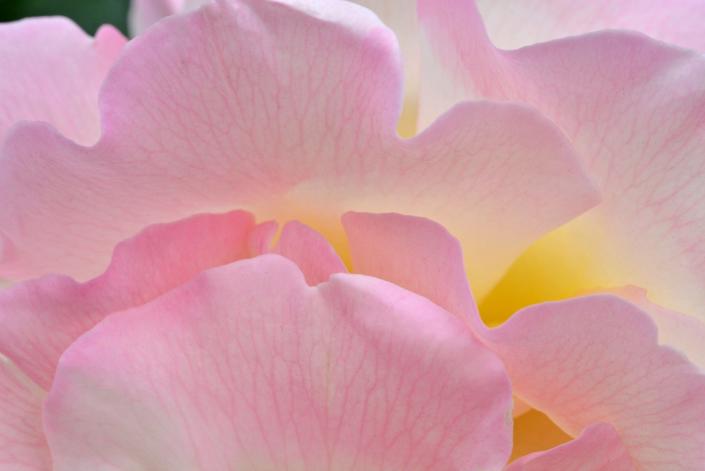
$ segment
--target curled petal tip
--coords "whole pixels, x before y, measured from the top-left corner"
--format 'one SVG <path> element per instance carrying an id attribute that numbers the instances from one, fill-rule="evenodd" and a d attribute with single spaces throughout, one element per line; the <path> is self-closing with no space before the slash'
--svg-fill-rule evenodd
<path id="1" fill-rule="evenodd" d="M 95 35 L 94 46 L 99 52 L 112 55 L 118 53 L 120 49 L 124 46 L 127 40 L 121 32 L 111 25 L 105 24 L 98 29 Z"/>

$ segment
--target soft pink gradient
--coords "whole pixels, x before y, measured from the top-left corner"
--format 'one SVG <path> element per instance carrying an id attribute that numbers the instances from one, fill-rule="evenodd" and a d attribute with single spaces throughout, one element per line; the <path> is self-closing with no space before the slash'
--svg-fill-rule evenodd
<path id="1" fill-rule="evenodd" d="M 705 376 L 683 356 L 657 342 L 682 348 L 697 365 L 703 346 L 696 341 L 703 328 L 692 329 L 692 318 L 676 317 L 643 299 L 643 291 L 632 289 L 618 291 L 628 302 L 612 295 L 594 296 L 533 306 L 519 312 L 496 329 L 474 328 L 475 333 L 484 345 L 499 354 L 508 370 L 515 394 L 524 402 L 546 413 L 567 432 L 579 437 L 563 446 L 523 459 L 525 469 L 550 470 L 579 469 L 620 471 L 634 469 L 655 470 L 670 469 L 697 470 L 705 460 Z M 344 217 L 356 271 L 385 278 L 420 293 L 464 319 L 476 317 L 476 309 L 462 272 L 462 258 L 457 241 L 436 223 L 419 218 L 393 214 L 370 214 L 352 213 Z M 647 312 L 654 317 L 659 328 L 657 341 L 657 331 Z"/>
<path id="2" fill-rule="evenodd" d="M 295 262 L 304 275 L 307 283 L 313 286 L 328 280 L 331 275 L 348 271 L 334 249 L 323 236 L 307 226 L 296 221 L 291 221 L 284 226 L 280 237 L 273 251 Z"/>
<path id="3" fill-rule="evenodd" d="M 396 214 L 351 213 L 344 214 L 343 222 L 348 239 L 355 272 L 378 277 L 420 294 L 467 322 L 478 333 L 485 328 L 479 316 L 476 305 L 469 288 L 460 243 L 442 226 L 427 219 Z"/>
<path id="4" fill-rule="evenodd" d="M 667 309 L 652 302 L 648 299 L 645 290 L 631 286 L 612 290 L 612 292 L 634 303 L 650 315 L 657 327 L 659 343 L 673 347 L 686 355 L 691 362 L 699 367 L 701 372 L 705 372 L 705 323 L 698 318 Z"/>
<path id="5" fill-rule="evenodd" d="M 42 406 L 47 390 L 51 387 L 60 356 L 81 336 L 93 328 L 110 314 L 146 303 L 188 281 L 206 269 L 270 251 L 270 243 L 277 226 L 271 222 L 255 225 L 251 214 L 239 211 L 215 215 L 199 215 L 174 223 L 151 226 L 133 238 L 118 245 L 106 273 L 81 285 L 68 277 L 50 276 L 18 284 L 0 293 L 0 381 L 0 469 L 16 471 L 48 471 L 52 469 L 42 426 Z M 344 270 L 332 249 L 317 233 L 298 223 L 292 222 L 285 225 L 282 236 L 275 250 L 297 261 L 312 280 L 322 280 L 335 271 Z"/>
<path id="6" fill-rule="evenodd" d="M 410 90 L 421 86 L 421 118 L 432 125 L 416 138 L 402 141 L 395 132 L 402 101 L 401 57 L 395 36 L 368 9 L 335 0 L 222 0 L 192 14 L 157 20 L 178 10 L 195 7 L 199 0 L 135 2 L 131 26 L 144 34 L 124 48 L 124 37 L 106 27 L 93 40 L 65 20 L 41 19 L 0 26 L 0 64 L 18 72 L 0 78 L 0 272 L 18 279 L 58 271 L 83 280 L 108 270 L 84 284 L 57 274 L 22 283 L 0 293 L 0 469 L 15 471 L 261 470 L 322 471 L 497 470 L 505 466 L 511 449 L 512 393 L 542 411 L 576 439 L 555 448 L 519 459 L 508 470 L 700 470 L 705 460 L 705 384 L 701 321 L 651 303 L 639 289 L 594 296 L 527 307 L 496 330 L 483 326 L 466 279 L 466 268 L 476 296 L 483 296 L 529 243 L 597 205 L 572 225 L 598 264 L 613 268 L 607 286 L 641 285 L 663 305 L 689 313 L 702 313 L 705 258 L 702 161 L 705 58 L 631 33 L 599 33 L 508 52 L 493 47 L 471 0 L 420 0 L 420 20 L 425 32 L 424 81 L 410 75 Z M 633 23 L 662 38 L 679 31 L 647 21 L 650 11 L 640 10 Z M 348 272 L 330 242 L 339 249 L 345 232 L 356 276 Z M 686 37 L 699 17 L 692 15 L 676 40 L 695 46 L 700 36 Z M 256 223 L 252 214 L 235 208 L 287 223 L 277 238 L 277 222 Z M 456 102 L 476 97 L 521 103 Z M 417 64 L 413 50 L 402 47 L 407 66 Z M 560 26 L 589 29 L 602 25 L 566 23 Z"/>
<path id="7" fill-rule="evenodd" d="M 131 0 L 128 18 L 129 27 L 132 34 L 139 34 L 143 32 L 150 26 L 162 18 L 179 12 L 183 10 L 185 5 L 185 0 Z"/>
<path id="8" fill-rule="evenodd" d="M 46 390 L 50 388 L 59 357 L 79 336 L 93 327 L 109 314 L 145 303 L 187 281 L 205 269 L 254 255 L 249 250 L 248 239 L 255 226 L 252 215 L 237 211 L 221 215 L 200 215 L 175 223 L 150 227 L 134 238 L 117 246 L 111 264 L 104 274 L 82 285 L 65 276 L 49 276 L 15 285 L 0 292 L 0 351 L 22 369 L 30 379 Z"/>
<path id="9" fill-rule="evenodd" d="M 419 12 L 428 46 L 423 70 L 428 71 L 421 99 L 422 116 L 426 122 L 460 100 L 477 97 L 526 103 L 536 108 L 559 126 L 566 134 L 597 183 L 602 195 L 602 203 L 570 226 L 574 240 L 573 251 L 588 251 L 602 287 L 637 285 L 647 290 L 654 301 L 675 310 L 704 318 L 705 292 L 702 288 L 705 282 L 705 204 L 705 160 L 701 157 L 705 141 L 705 58 L 699 53 L 676 48 L 634 33 L 604 32 L 541 44 L 513 51 L 498 51 L 489 40 L 472 0 L 422 0 Z"/>
<path id="10" fill-rule="evenodd" d="M 297 267 L 279 256 L 267 255 L 208 271 L 190 283 L 145 306 L 112 316 L 72 345 L 63 356 L 46 406 L 45 421 L 56 471 L 167 469 L 175 471 L 249 469 L 332 470 L 497 469 L 506 461 L 511 445 L 511 391 L 501 363 L 469 335 L 461 322 L 423 298 L 381 280 L 357 275 L 339 274 L 315 288 L 309 287 Z"/>
<path id="11" fill-rule="evenodd" d="M 36 340 L 34 348 L 14 352 L 13 357 L 38 384 L 9 362 L 5 378 L 12 387 L 0 390 L 9 407 L 8 434 L 0 437 L 0 449 L 21 450 L 16 462 L 47 459 L 39 418 L 44 388 L 53 388 L 46 416 L 53 456 L 62 470 L 90 470 L 100 463 L 122 471 L 132 466 L 168 466 L 170 470 L 221 469 L 227 459 L 257 467 L 289 465 L 289 469 L 332 469 L 346 465 L 369 469 L 409 469 L 409 462 L 466 470 L 462 456 L 497 469 L 508 458 L 511 402 L 503 369 L 488 351 L 495 351 L 506 365 L 515 393 L 579 438 L 559 447 L 522 459 L 525 469 L 624 469 L 633 460 L 637 469 L 656 470 L 665 462 L 674 469 L 698 469 L 705 440 L 705 377 L 674 351 L 657 345 L 655 327 L 641 309 L 614 296 L 596 296 L 527 308 L 498 329 L 475 328 L 467 322 L 478 314 L 462 274 L 462 255 L 457 241 L 435 222 L 397 214 L 350 213 L 344 217 L 355 268 L 363 273 L 389 277 L 440 305 L 377 278 L 339 273 L 345 269 L 324 238 L 297 221 L 286 224 L 275 250 L 297 261 L 302 269 L 275 255 L 236 262 L 191 279 L 198 271 L 271 250 L 274 223 L 255 225 L 250 215 L 235 212 L 222 215 L 207 215 L 153 228 L 119 247 L 107 274 L 83 285 L 49 283 L 53 278 L 23 283 L 2 294 L 10 334 Z M 311 391 L 339 392 L 340 403 Z M 413 432 L 436 423 L 444 433 Z M 67 348 L 56 374 L 59 379 L 51 383 L 57 358 Z M 18 449 L 14 437 L 20 437 L 32 446 Z M 3 349 L 17 344 L 5 333 Z M 40 298 L 25 295 L 38 286 Z M 213 431 L 230 445 L 211 439 Z M 324 456 L 320 443 L 334 451 Z M 161 290 L 170 292 L 150 302 Z M 232 421 L 242 413 L 244 422 Z"/>
<path id="12" fill-rule="evenodd" d="M 0 141 L 12 126 L 21 121 L 42 121 L 50 124 L 67 137 L 81 144 L 92 144 L 101 135 L 98 111 L 98 91 L 109 69 L 115 61 L 125 42 L 124 37 L 110 25 L 99 29 L 94 39 L 84 33 L 78 26 L 66 18 L 48 18 L 29 19 L 0 25 L 0 86 Z"/>
<path id="13" fill-rule="evenodd" d="M 530 45 L 535 43 L 607 29 L 621 29 L 639 31 L 659 40 L 680 46 L 705 52 L 705 32 L 702 26 L 705 22 L 705 4 L 700 0 L 597 0 L 582 1 L 568 0 L 478 0 L 477 5 L 492 41 L 500 48 L 512 49 Z"/>
<path id="14" fill-rule="evenodd" d="M 46 393 L 29 379 L 22 371 L 5 358 L 0 356 L 0 469 L 10 471 L 49 471 L 51 467 L 51 458 L 44 436 L 41 409 Z"/>
<path id="15" fill-rule="evenodd" d="M 273 1 L 222 1 L 187 15 L 166 18 L 130 43 L 104 83 L 100 99 L 104 132 L 95 147 L 79 147 L 45 126 L 31 123 L 14 129 L 0 151 L 0 231 L 3 244 L 0 273 L 17 278 L 59 271 L 84 280 L 104 270 L 113 246 L 148 224 L 179 219 L 194 213 L 244 208 L 264 218 L 299 219 L 329 235 L 339 229 L 339 216 L 348 210 L 393 211 L 433 217 L 460 236 L 470 264 L 482 268 L 473 284 L 476 290 L 487 290 L 528 243 L 594 205 L 598 196 L 565 138 L 546 120 L 521 105 L 482 103 L 464 104 L 454 108 L 420 136 L 404 142 L 394 133 L 401 103 L 401 75 L 396 38 L 370 11 L 356 5 L 331 1 L 306 3 L 306 8 Z"/>
<path id="16" fill-rule="evenodd" d="M 614 427 L 638 468 L 645 470 L 698 470 L 705 461 L 705 376 L 682 355 L 667 347 L 658 345 L 656 328 L 646 313 L 630 303 L 611 295 L 596 295 L 559 302 L 542 304 L 526 308 L 515 314 L 501 327 L 492 330 L 483 338 L 490 348 L 500 356 L 509 372 L 514 392 L 526 402 L 547 414 L 566 432 L 576 435 L 593 424 L 605 421 Z"/>
<path id="17" fill-rule="evenodd" d="M 131 34 L 135 35 L 141 34 L 149 27 L 164 17 L 179 13 L 187 12 L 195 9 L 210 2 L 212 0 L 131 0 L 128 16 L 128 24 Z"/>

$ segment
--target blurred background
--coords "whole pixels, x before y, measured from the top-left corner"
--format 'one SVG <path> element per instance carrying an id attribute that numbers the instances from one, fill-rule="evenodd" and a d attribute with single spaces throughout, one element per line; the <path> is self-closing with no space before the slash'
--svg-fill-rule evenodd
<path id="1" fill-rule="evenodd" d="M 126 34 L 126 26 L 127 12 L 130 0 L 0 0 L 0 22 L 12 21 L 26 17 L 33 16 L 62 15 L 71 18 L 92 36 L 100 25 L 107 23 L 112 24 Z"/>

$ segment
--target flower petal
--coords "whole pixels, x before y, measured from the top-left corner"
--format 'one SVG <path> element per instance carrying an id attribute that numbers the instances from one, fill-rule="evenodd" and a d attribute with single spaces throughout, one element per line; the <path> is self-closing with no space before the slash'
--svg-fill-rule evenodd
<path id="1" fill-rule="evenodd" d="M 529 103 L 557 123 L 570 139 L 596 181 L 604 198 L 601 205 L 562 231 L 566 240 L 551 245 L 568 247 L 558 258 L 572 259 L 576 253 L 590 253 L 586 264 L 578 270 L 589 275 L 573 292 L 632 284 L 644 287 L 655 302 L 681 312 L 698 314 L 705 319 L 705 269 L 705 206 L 699 203 L 705 198 L 705 163 L 701 150 L 705 143 L 705 59 L 701 54 L 675 48 L 632 33 L 607 32 L 542 44 L 513 51 L 497 51 L 487 38 L 473 2 L 467 0 L 421 1 L 421 16 L 438 68 L 426 63 L 424 68 L 435 85 L 423 88 L 429 92 L 421 106 L 434 116 L 459 100 L 478 96 Z"/>
<path id="2" fill-rule="evenodd" d="M 705 52 L 705 34 L 701 25 L 705 22 L 705 4 L 699 0 L 671 0 L 667 4 L 651 0 L 629 0 L 616 2 L 608 0 L 578 2 L 570 0 L 524 0 L 520 2 L 509 0 L 477 0 L 477 5 L 492 40 L 499 48 L 512 49 L 554 39 L 607 29 L 623 29 L 639 31 L 663 41 Z"/>
<path id="3" fill-rule="evenodd" d="M 656 330 L 648 315 L 632 304 L 612 295 L 596 295 L 562 302 L 541 304 L 521 310 L 499 328 L 489 331 L 485 338 L 489 345 L 503 360 L 509 372 L 515 393 L 534 407 L 545 412 L 567 432 L 576 435 L 591 424 L 602 422 L 612 424 L 640 470 L 699 470 L 705 460 L 705 377 L 682 356 L 671 349 L 657 345 Z"/>
<path id="4" fill-rule="evenodd" d="M 4 471 L 52 471 L 51 461 L 42 426 L 42 404 L 46 393 L 33 383 L 14 365 L 4 357 L 0 355 L 0 468 Z"/>
<path id="5" fill-rule="evenodd" d="M 399 140 L 395 131 L 401 100 L 401 73 L 395 37 L 370 11 L 348 2 L 250 1 L 220 1 L 188 15 L 169 17 L 132 42 L 103 87 L 101 103 L 105 125 L 101 141 L 92 148 L 81 148 L 39 126 L 17 128 L 5 146 L 0 164 L 0 228 L 5 246 L 0 271 L 15 278 L 57 271 L 83 279 L 103 270 L 113 244 L 151 223 L 234 207 L 250 209 L 261 218 L 302 221 L 334 241 L 343 236 L 338 217 L 348 210 L 393 211 L 432 217 L 465 237 L 466 253 L 479 278 L 472 283 L 477 291 L 492 285 L 514 257 L 535 238 L 595 204 L 596 193 L 564 137 L 550 123 L 521 106 L 483 103 L 463 105 L 453 110 L 423 134 L 410 141 Z"/>
<path id="6" fill-rule="evenodd" d="M 423 298 L 381 280 L 342 273 L 315 288 L 307 286 L 300 271 L 292 263 L 276 255 L 266 255 L 208 271 L 194 281 L 145 306 L 109 318 L 79 340 L 63 356 L 44 416 L 57 471 L 157 469 L 183 470 L 272 469 L 309 469 L 392 470 L 423 469 L 466 470 L 499 468 L 509 456 L 510 440 L 511 389 L 499 360 L 468 335 L 462 323 Z"/>
<path id="7" fill-rule="evenodd" d="M 404 109 L 398 125 L 398 129 L 401 135 L 410 136 L 415 134 L 418 109 L 419 81 L 420 69 L 420 43 L 418 39 L 418 29 L 416 9 L 410 4 L 408 8 L 400 8 L 399 2 L 394 0 L 355 0 L 355 3 L 365 6 L 374 12 L 387 25 L 393 30 L 399 40 L 404 70 Z M 206 4 L 209 0 L 133 0 L 130 17 L 132 33 L 138 34 L 163 17 L 176 13 L 181 13 L 189 11 Z"/>
<path id="8" fill-rule="evenodd" d="M 206 4 L 212 0 L 132 0 L 128 14 L 128 25 L 131 33 L 134 35 L 142 34 L 146 29 L 164 17 L 175 14 L 188 12 Z"/>
<path id="9" fill-rule="evenodd" d="M 422 295 L 462 319 L 469 321 L 475 331 L 484 329 L 468 285 L 460 243 L 440 225 L 427 219 L 396 214 L 350 213 L 344 215 L 343 222 L 350 246 L 352 261 L 355 272 L 378 277 Z"/>
<path id="10" fill-rule="evenodd" d="M 162 18 L 181 11 L 185 0 L 131 0 L 128 16 L 128 20 L 130 32 L 134 35 L 141 34 L 150 26 Z"/>
<path id="11" fill-rule="evenodd" d="M 589 427 L 577 438 L 570 442 L 546 451 L 534 453 L 521 458 L 510 465 L 505 471 L 636 471 L 633 463 L 614 428 L 608 424 L 600 423 Z"/>
<path id="12" fill-rule="evenodd" d="M 314 286 L 327 280 L 332 274 L 348 272 L 346 268 L 334 250 L 322 235 L 307 226 L 293 220 L 285 225 L 274 252 L 283 256 L 295 262 L 304 275 L 308 284 Z"/>
<path id="13" fill-rule="evenodd" d="M 404 103 L 397 129 L 402 136 L 411 136 L 417 133 L 418 101 L 420 89 L 421 46 L 418 33 L 419 29 L 415 2 L 394 0 L 354 0 L 355 2 L 368 8 L 381 18 L 383 22 L 393 30 L 398 39 L 404 72 Z"/>
<path id="14" fill-rule="evenodd" d="M 650 315 L 657 327 L 659 343 L 670 346 L 686 355 L 691 362 L 705 372 L 705 347 L 703 343 L 705 336 L 705 323 L 697 318 L 666 309 L 649 301 L 644 290 L 633 286 L 612 290 L 612 292 L 634 303 Z"/>
<path id="15" fill-rule="evenodd" d="M 249 256 L 248 235 L 254 224 L 252 216 L 238 211 L 220 215 L 200 215 L 174 223 L 150 227 L 138 235 L 116 247 L 110 267 L 103 275 L 81 285 L 68 277 L 50 276 L 15 285 L 0 292 L 0 352 L 12 359 L 35 383 L 48 390 L 60 356 L 73 341 L 109 314 L 142 304 L 187 281 L 205 269 Z"/>
<path id="16" fill-rule="evenodd" d="M 66 18 L 49 18 L 28 19 L 0 25 L 0 81 L 0 141 L 12 125 L 22 120 L 43 121 L 49 123 L 69 138 L 81 143 L 88 144 L 96 141 L 101 133 L 98 112 L 98 90 L 125 42 L 125 38 L 113 27 L 105 26 L 99 29 L 94 40 L 78 26 Z"/>

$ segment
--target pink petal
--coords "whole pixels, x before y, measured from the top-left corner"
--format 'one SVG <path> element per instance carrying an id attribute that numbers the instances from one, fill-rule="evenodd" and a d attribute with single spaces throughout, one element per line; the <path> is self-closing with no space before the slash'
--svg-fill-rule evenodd
<path id="1" fill-rule="evenodd" d="M 534 407 L 545 412 L 566 432 L 576 435 L 591 424 L 602 422 L 611 424 L 615 428 L 638 468 L 645 470 L 700 470 L 705 460 L 705 377 L 681 355 L 670 349 L 658 345 L 656 330 L 648 315 L 633 305 L 614 296 L 596 295 L 567 301 L 537 305 L 518 312 L 499 328 L 490 331 L 485 338 L 489 345 L 503 360 L 508 370 L 515 393 Z"/>
<path id="2" fill-rule="evenodd" d="M 134 35 L 143 33 L 147 28 L 162 18 L 178 12 L 183 8 L 185 0 L 131 0 L 130 8 L 128 16 L 128 20 L 130 32 Z"/>
<path id="3" fill-rule="evenodd" d="M 0 356 L 0 468 L 4 471 L 52 471 L 51 460 L 42 427 L 42 404 L 46 393 L 33 383 L 14 365 L 4 357 Z"/>
<path id="4" fill-rule="evenodd" d="M 491 286 L 513 259 L 534 239 L 595 204 L 596 194 L 566 140 L 550 123 L 520 105 L 466 104 L 451 111 L 425 133 L 410 141 L 399 140 L 395 131 L 401 100 L 401 74 L 396 39 L 371 12 L 353 4 L 334 1 L 298 2 L 293 1 L 221 1 L 191 14 L 166 19 L 133 41 L 105 83 L 101 98 L 105 134 L 94 148 L 81 148 L 40 126 L 23 126 L 11 135 L 0 160 L 0 229 L 4 243 L 0 272 L 14 278 L 59 271 L 84 279 L 103 270 L 113 245 L 148 224 L 233 207 L 245 208 L 266 219 L 299 220 L 324 234 L 330 241 L 342 236 L 338 217 L 348 210 L 384 212 L 393 211 L 432 217 L 461 236 L 471 266 L 483 267 L 473 285 L 478 292 Z"/>
<path id="5" fill-rule="evenodd" d="M 462 323 L 423 298 L 381 280 L 357 275 L 338 274 L 316 288 L 309 287 L 297 267 L 279 256 L 267 255 L 211 270 L 194 281 L 145 306 L 109 318 L 79 340 L 64 354 L 47 404 L 45 418 L 56 471 L 148 469 L 190 470 L 275 469 L 324 469 L 379 470 L 438 469 L 446 470 L 499 469 L 509 454 L 511 391 L 500 362 L 468 335 Z"/>
<path id="6" fill-rule="evenodd" d="M 521 458 L 508 467 L 505 471 L 635 471 L 636 469 L 627 451 L 624 447 L 619 436 L 613 427 L 607 424 L 601 423 L 589 427 L 577 438 L 565 444 L 544 452 L 533 453 Z"/>
<path id="7" fill-rule="evenodd" d="M 419 88 L 420 51 L 418 37 L 418 29 L 416 9 L 412 7 L 401 8 L 397 0 L 356 0 L 355 3 L 365 6 L 374 12 L 387 25 L 393 30 L 399 39 L 404 71 L 404 78 L 405 98 L 409 101 L 408 106 L 414 109 L 418 105 L 417 101 Z M 133 0 L 130 12 L 130 29 L 135 34 L 139 34 L 160 19 L 173 14 L 194 10 L 198 7 L 206 4 L 209 0 Z M 414 127 L 414 122 L 409 124 Z"/>
<path id="8" fill-rule="evenodd" d="M 273 242 L 276 236 L 279 227 L 276 221 L 267 221 L 257 225 L 252 229 L 248 238 L 248 251 L 251 256 L 255 256 L 270 253 L 272 249 Z"/>
<path id="9" fill-rule="evenodd" d="M 129 28 L 131 33 L 135 35 L 143 33 L 146 29 L 164 17 L 194 10 L 208 3 L 213 0 L 132 0 L 130 6 L 128 17 Z"/>
<path id="10" fill-rule="evenodd" d="M 398 127 L 400 134 L 404 136 L 413 136 L 416 132 L 416 125 L 418 110 L 418 101 L 420 88 L 421 46 L 418 35 L 419 29 L 415 2 L 392 0 L 355 0 L 355 2 L 370 9 L 389 27 L 393 30 L 398 39 L 404 73 L 404 106 Z"/>
<path id="11" fill-rule="evenodd" d="M 151 227 L 135 237 L 117 246 L 110 267 L 103 275 L 81 285 L 68 277 L 51 276 L 19 284 L 0 292 L 0 351 L 12 359 L 37 385 L 49 389 L 59 357 L 72 342 L 110 313 L 142 304 L 187 281 L 205 269 L 250 256 L 247 245 L 249 232 L 254 225 L 252 216 L 242 212 L 233 212 L 223 215 L 200 215 L 175 223 Z"/>
<path id="12" fill-rule="evenodd" d="M 685 354 L 691 362 L 699 367 L 705 373 L 705 348 L 703 344 L 705 337 L 705 323 L 697 318 L 666 309 L 649 301 L 644 290 L 634 287 L 628 287 L 612 291 L 634 303 L 650 315 L 657 327 L 659 343 L 667 345 Z"/>
<path id="13" fill-rule="evenodd" d="M 101 27 L 94 40 L 69 19 L 57 18 L 29 19 L 0 25 L 0 81 L 0 141 L 11 126 L 22 120 L 41 121 L 49 123 L 66 136 L 80 143 L 88 144 L 96 141 L 101 133 L 98 112 L 98 90 L 125 42 L 125 38 L 116 30 L 109 26 Z"/>
<path id="14" fill-rule="evenodd" d="M 346 268 L 335 251 L 322 235 L 307 226 L 293 220 L 285 225 L 274 252 L 279 254 L 295 262 L 304 275 L 308 284 L 314 286 L 327 280 L 332 274 L 348 272 Z"/>
<path id="15" fill-rule="evenodd" d="M 344 214 L 343 222 L 349 241 L 354 272 L 378 277 L 422 295 L 462 319 L 468 320 L 476 331 L 481 332 L 484 328 L 468 286 L 461 247 L 458 241 L 442 226 L 427 219 L 396 214 L 351 213 Z"/>
<path id="16" fill-rule="evenodd" d="M 420 14 L 431 46 L 438 55 L 425 65 L 431 82 L 421 103 L 427 120 L 463 99 L 478 97 L 525 102 L 535 107 L 559 125 L 568 136 L 599 185 L 603 198 L 602 204 L 566 229 L 572 238 L 563 257 L 569 258 L 576 253 L 590 253 L 590 265 L 582 269 L 593 277 L 582 290 L 631 284 L 644 287 L 655 302 L 681 312 L 698 314 L 705 319 L 705 268 L 705 204 L 705 161 L 702 157 L 705 137 L 705 61 L 700 54 L 671 47 L 636 34 L 608 32 L 550 42 L 514 51 L 497 51 L 488 40 L 474 5 L 470 0 L 421 1 Z"/>
<path id="17" fill-rule="evenodd" d="M 498 47 L 510 49 L 558 38 L 576 35 L 606 29 L 625 29 L 639 31 L 660 40 L 705 52 L 705 33 L 702 26 L 705 21 L 705 4 L 700 0 L 670 0 L 666 3 L 652 0 L 621 0 L 617 2 L 609 0 L 576 1 L 572 0 L 523 0 L 519 2 L 508 0 L 478 0 L 477 4 L 492 40 Z"/>

